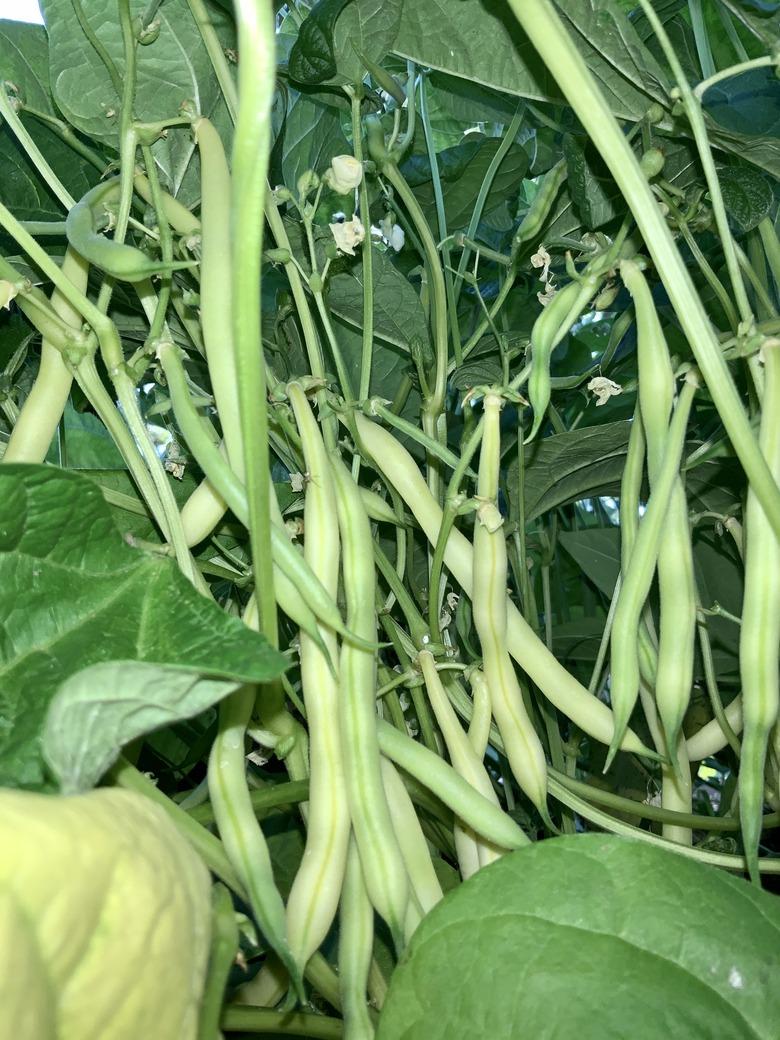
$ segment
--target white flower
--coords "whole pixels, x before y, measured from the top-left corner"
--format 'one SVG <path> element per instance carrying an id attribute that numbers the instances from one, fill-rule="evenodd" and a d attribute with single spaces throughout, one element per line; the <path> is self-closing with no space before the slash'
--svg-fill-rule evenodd
<path id="1" fill-rule="evenodd" d="M 607 378 L 598 376 L 591 379 L 586 388 L 597 397 L 596 406 L 601 406 L 605 404 L 610 397 L 618 395 L 622 393 L 622 386 Z"/>
<path id="2" fill-rule="evenodd" d="M 295 493 L 299 493 L 303 491 L 304 487 L 304 475 L 301 473 L 290 473 L 290 482 L 291 490 Z"/>
<path id="3" fill-rule="evenodd" d="M 331 162 L 331 166 L 325 174 L 325 180 L 336 193 L 344 195 L 359 186 L 363 177 L 363 165 L 354 156 L 348 155 L 334 156 Z"/>
<path id="4" fill-rule="evenodd" d="M 552 261 L 552 257 L 542 243 L 539 247 L 537 252 L 531 258 L 531 263 L 534 268 L 542 268 L 542 272 L 540 275 L 540 280 L 546 283 L 549 279 L 549 269 Z"/>
<path id="5" fill-rule="evenodd" d="M 391 232 L 388 238 L 388 243 L 396 253 L 402 249 L 405 243 L 405 233 L 401 225 L 395 224 L 392 228 Z"/>
<path id="6" fill-rule="evenodd" d="M 355 216 L 351 220 L 338 223 L 331 223 L 329 227 L 334 237 L 337 247 L 340 251 L 351 256 L 355 256 L 355 247 L 363 242 L 365 235 L 365 230 L 359 218 Z"/>

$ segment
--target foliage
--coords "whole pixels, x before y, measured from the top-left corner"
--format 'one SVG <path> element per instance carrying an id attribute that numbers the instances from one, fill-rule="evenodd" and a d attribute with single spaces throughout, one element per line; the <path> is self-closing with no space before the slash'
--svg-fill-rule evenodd
<path id="1" fill-rule="evenodd" d="M 131 842 L 115 854 L 125 882 L 108 894 L 131 951 L 89 989 L 103 1003 L 137 971 L 133 1002 L 157 1024 L 126 1026 L 139 1034 L 217 1037 L 219 1029 L 357 1038 L 514 1035 L 649 1036 L 771 1035 L 778 1014 L 769 976 L 776 957 L 780 742 L 778 707 L 780 456 L 779 26 L 777 4 L 764 0 L 510 0 L 322 0 L 258 6 L 246 0 L 42 0 L 46 29 L 0 21 L 0 723 L 0 800 L 58 838 L 50 859 L 21 830 L 7 847 L 28 858 L 36 879 L 24 892 L 0 875 L 1 953 L 17 947 L 24 981 L 0 1007 L 0 1033 L 36 1007 L 38 1036 L 88 1035 L 55 1022 L 65 999 L 41 990 L 42 969 L 64 979 L 88 952 L 49 911 L 68 853 L 108 834 L 112 797 L 167 828 L 153 888 Z M 198 950 L 183 941 L 167 899 L 185 874 L 198 889 Z M 80 863 L 67 909 L 87 922 L 94 897 Z M 206 923 L 200 858 L 220 882 Z M 185 975 L 201 975 L 210 931 L 209 977 L 187 993 Z M 187 1028 L 162 1024 L 158 1001 Z"/>

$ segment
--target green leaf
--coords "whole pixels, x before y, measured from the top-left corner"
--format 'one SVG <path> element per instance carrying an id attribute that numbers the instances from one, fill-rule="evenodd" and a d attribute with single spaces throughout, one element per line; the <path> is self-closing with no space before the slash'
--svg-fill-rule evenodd
<path id="1" fill-rule="evenodd" d="M 704 93 L 702 103 L 707 114 L 718 126 L 734 133 L 751 137 L 763 136 L 780 137 L 780 85 L 772 68 L 761 68 L 750 70 L 715 84 Z"/>
<path id="2" fill-rule="evenodd" d="M 366 70 L 358 54 L 378 63 L 386 56 L 395 40 L 400 22 L 403 4 L 402 0 L 353 0 L 345 8 L 336 22 L 334 40 L 337 70 L 339 75 L 352 84 L 362 83 Z"/>
<path id="3" fill-rule="evenodd" d="M 332 78 L 337 70 L 336 55 L 333 36 L 337 19 L 350 0 L 320 0 L 314 6 L 300 28 L 297 39 L 290 52 L 288 70 L 292 79 L 305 84 L 318 84 Z"/>
<path id="4" fill-rule="evenodd" d="M 129 660 L 96 664 L 77 672 L 60 685 L 49 707 L 42 733 L 42 754 L 59 783 L 62 794 L 81 793 L 94 787 L 103 775 L 117 760 L 124 745 L 163 726 L 190 718 L 205 710 L 239 688 L 240 681 L 206 678 L 196 672 L 145 662 Z"/>
<path id="5" fill-rule="evenodd" d="M 774 199 L 772 187 L 767 179 L 758 171 L 743 165 L 737 167 L 727 167 L 719 170 L 718 175 L 726 210 L 731 224 L 736 234 L 745 234 L 754 229 L 771 210 Z"/>
<path id="6" fill-rule="evenodd" d="M 161 23 L 159 37 L 151 44 L 137 48 L 137 88 L 134 99 L 134 115 L 140 121 L 151 122 L 178 117 L 180 104 L 192 100 L 201 114 L 213 120 L 229 146 L 232 126 L 207 52 L 187 0 L 168 0 L 156 11 Z M 105 66 L 80 27 L 71 0 L 41 0 L 49 38 L 51 79 L 56 103 L 66 119 L 83 134 L 118 148 L 120 100 Z M 196 144 L 188 128 L 174 128 L 152 147 L 156 158 L 174 193 L 187 205 L 200 197 Z M 121 83 L 125 72 L 123 44 L 118 26 L 115 0 L 92 0 L 82 5 L 91 28 L 114 63 Z M 209 7 L 209 14 L 223 48 L 235 48 L 235 30 L 231 19 L 218 8 Z M 130 13 L 141 16 L 148 5 L 140 0 L 133 0 Z"/>
<path id="7" fill-rule="evenodd" d="M 0 784 L 27 787 L 40 785 L 44 777 L 39 741 L 42 723 L 54 693 L 63 681 L 87 666 L 110 660 L 133 660 L 189 669 L 206 675 L 246 682 L 262 682 L 281 673 L 286 661 L 259 636 L 195 591 L 170 558 L 131 548 L 119 532 L 99 488 L 88 477 L 43 466 L 6 465 L 0 471 Z"/>
<path id="8" fill-rule="evenodd" d="M 528 523 L 549 510 L 585 497 L 593 497 L 619 483 L 625 463 L 631 422 L 626 420 L 554 435 L 526 446 L 524 492 L 526 519 Z M 517 462 L 510 466 L 508 477 L 508 490 L 511 497 L 517 493 Z"/>
<path id="9" fill-rule="evenodd" d="M 124 461 L 113 440 L 99 418 L 90 412 L 78 412 L 69 400 L 66 405 L 63 420 L 63 436 L 61 440 L 55 437 L 46 461 L 61 464 L 69 469 L 92 470 L 111 470 L 124 468 Z"/>
<path id="10" fill-rule="evenodd" d="M 424 344 L 428 342 L 428 330 L 426 318 L 419 296 L 411 284 L 393 264 L 389 254 L 374 247 L 372 252 L 373 264 L 373 287 L 374 329 L 375 335 L 406 350 L 415 338 Z M 328 302 L 333 311 L 356 328 L 363 327 L 363 263 L 357 263 L 347 272 L 333 275 L 329 282 Z"/>
<path id="11" fill-rule="evenodd" d="M 587 529 L 576 531 L 560 532 L 558 537 L 561 545 L 573 558 L 584 574 L 607 598 L 611 598 L 620 570 L 620 530 L 616 527 Z"/>
<path id="12" fill-rule="evenodd" d="M 17 21 L 4 21 L 0 22 L 0 80 L 8 81 L 16 87 L 23 102 L 33 108 L 50 115 L 55 114 L 49 79 L 49 51 L 47 33 L 43 26 L 27 24 Z"/>
<path id="13" fill-rule="evenodd" d="M 662 1034 L 694 1040 L 775 1040 L 780 1016 L 780 993 L 773 983 L 780 968 L 780 901 L 737 878 L 654 846 L 600 833 L 548 839 L 504 857 L 447 895 L 420 924 L 392 979 L 380 1018 L 376 1040 L 471 1040 L 476 1037 L 517 1038 L 577 1037 L 586 1040 L 655 1040 Z M 479 951 L 463 971 L 465 951 Z"/>
<path id="14" fill-rule="evenodd" d="M 295 192 L 298 179 L 306 170 L 314 170 L 322 174 L 336 155 L 352 152 L 341 128 L 341 118 L 338 109 L 302 94 L 291 92 L 283 139 L 281 165 L 284 184 Z"/>
<path id="15" fill-rule="evenodd" d="M 536 100 L 560 102 L 561 98 L 552 74 L 540 61 L 535 50 L 519 28 L 507 4 L 498 0 L 463 0 L 453 4 L 444 0 L 432 0 L 428 4 L 405 2 L 397 37 L 393 47 L 395 53 L 418 63 L 481 85 Z M 560 12 L 573 28 L 573 40 L 597 78 L 613 113 L 620 118 L 639 120 L 652 100 L 664 101 L 667 93 L 658 85 L 664 82 L 663 73 L 634 31 L 626 16 L 609 0 L 579 0 L 559 4 Z"/>
<path id="16" fill-rule="evenodd" d="M 620 192 L 602 160 L 596 152 L 588 155 L 574 135 L 566 134 L 563 140 L 563 148 L 567 166 L 567 184 L 570 195 L 574 201 L 583 223 L 588 230 L 595 230 L 613 219 L 616 213 L 614 202 L 620 198 Z"/>
<path id="17" fill-rule="evenodd" d="M 444 206 L 448 232 L 465 228 L 469 222 L 486 173 L 501 144 L 500 138 L 470 135 L 468 139 L 453 147 L 442 150 L 437 157 L 444 196 Z M 524 148 L 512 143 L 495 175 L 483 209 L 483 219 L 487 219 L 508 203 L 519 191 L 529 166 L 528 156 Z M 433 226 L 436 226 L 436 210 L 433 184 L 427 157 L 417 157 L 403 167 L 410 170 L 415 193 Z"/>

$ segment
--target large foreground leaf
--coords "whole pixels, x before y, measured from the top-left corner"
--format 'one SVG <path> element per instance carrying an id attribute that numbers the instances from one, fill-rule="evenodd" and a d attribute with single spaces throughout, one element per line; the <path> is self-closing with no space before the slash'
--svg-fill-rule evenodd
<path id="1" fill-rule="evenodd" d="M 285 660 L 259 636 L 195 591 L 171 559 L 133 549 L 121 538 L 100 489 L 88 478 L 43 466 L 7 465 L 0 470 L 0 785 L 23 786 L 39 785 L 44 778 L 40 749 L 40 731 L 48 706 L 58 686 L 72 674 L 92 664 L 113 660 L 133 660 L 186 668 L 206 675 L 256 683 L 280 674 Z"/>
<path id="2" fill-rule="evenodd" d="M 585 1040 L 655 1040 L 662 1036 L 702 1040 L 775 1040 L 780 1019 L 780 992 L 774 983 L 780 968 L 780 901 L 734 877 L 659 848 L 613 836 L 593 834 L 547 840 L 504 857 L 446 896 L 422 922 L 393 977 L 380 1020 L 377 1040 L 454 1040 L 576 1037 Z"/>

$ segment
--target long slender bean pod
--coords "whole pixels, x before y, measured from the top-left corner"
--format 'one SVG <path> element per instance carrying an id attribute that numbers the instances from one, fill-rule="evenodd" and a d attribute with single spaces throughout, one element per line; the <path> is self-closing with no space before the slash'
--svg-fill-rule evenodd
<path id="1" fill-rule="evenodd" d="M 492 710 L 490 693 L 484 673 L 480 670 L 475 668 L 470 671 L 469 678 L 472 694 L 473 712 L 468 729 L 468 738 L 480 760 L 483 759 L 489 742 L 492 717 Z"/>
<path id="2" fill-rule="evenodd" d="M 374 1028 L 368 1009 L 366 993 L 373 946 L 373 906 L 368 894 L 363 865 L 354 835 L 349 846 L 345 879 L 341 899 L 338 959 L 344 1040 L 373 1040 Z"/>
<path id="3" fill-rule="evenodd" d="M 450 702 L 438 673 L 433 656 L 429 651 L 423 650 L 418 655 L 417 662 L 424 678 L 429 699 L 445 742 L 453 768 L 476 790 L 498 807 L 499 802 L 482 760 L 478 755 L 461 725 Z M 455 833 L 456 849 L 460 840 L 466 847 L 466 856 L 470 851 L 470 845 L 475 848 L 478 868 L 499 858 L 504 852 L 479 838 L 471 831 L 461 828 L 460 838 L 457 828 Z M 461 873 L 466 876 L 461 863 Z"/>
<path id="4" fill-rule="evenodd" d="M 764 797 L 764 770 L 769 736 L 778 716 L 780 697 L 778 674 L 778 651 L 780 647 L 780 544 L 752 487 L 748 490 L 745 524 L 745 574 L 740 642 L 740 671 L 742 686 L 743 731 L 738 784 L 740 817 L 745 853 L 751 878 L 759 884 L 758 850 Z M 765 340 L 762 350 L 765 372 L 765 389 L 759 438 L 761 449 L 775 479 L 780 481 L 780 339 Z"/>
<path id="5" fill-rule="evenodd" d="M 509 600 L 507 606 L 507 647 L 511 655 L 545 696 L 565 715 L 581 729 L 602 743 L 609 744 L 613 737 L 614 721 L 610 709 L 586 690 L 556 659 Z M 442 510 L 429 491 L 411 455 L 386 430 L 356 414 L 354 418 L 361 441 L 379 469 L 393 485 L 415 517 L 430 543 L 435 546 L 442 521 Z M 453 576 L 467 595 L 471 596 L 473 589 L 473 552 L 471 543 L 454 528 L 450 534 L 445 552 L 445 563 Z M 656 758 L 655 754 L 643 745 L 633 732 L 627 730 L 622 743 L 623 749 Z"/>
<path id="6" fill-rule="evenodd" d="M 43 463 L 62 415 L 71 390 L 73 376 L 61 352 L 44 336 L 42 343 L 39 369 L 29 394 L 24 403 L 10 436 L 3 458 L 4 462 Z M 81 293 L 86 293 L 89 264 L 70 246 L 66 251 L 61 271 Z M 51 308 L 69 326 L 76 330 L 81 330 L 82 316 L 55 287 L 51 297 Z"/>
<path id="7" fill-rule="evenodd" d="M 323 627 L 320 634 L 326 653 L 302 631 L 300 638 L 300 670 L 309 736 L 310 782 L 309 814 L 304 855 L 287 901 L 287 932 L 291 952 L 301 969 L 326 936 L 336 914 L 345 870 L 350 830 L 350 821 L 339 729 L 339 689 L 337 677 L 329 671 L 329 661 L 337 661 L 338 651 L 335 633 Z M 306 487 L 304 517 L 304 558 L 327 591 L 335 597 L 338 592 L 339 564 L 339 538 L 335 494 L 327 456 L 319 429 L 300 383 L 288 385 L 288 397 L 293 408 L 302 443 L 309 480 Z"/>
<path id="8" fill-rule="evenodd" d="M 238 404 L 238 387 L 231 321 L 232 247 L 230 217 L 231 213 L 232 185 L 226 154 L 219 134 L 209 119 L 199 118 L 193 124 L 193 132 L 199 148 L 201 184 L 201 278 L 200 317 L 210 379 L 230 464 L 242 481 L 246 482 L 242 436 Z"/>
<path id="9" fill-rule="evenodd" d="M 423 912 L 427 913 L 444 895 L 433 865 L 428 844 L 424 836 L 415 808 L 403 782 L 391 761 L 383 756 L 381 760 L 382 777 L 394 827 L 408 873 L 412 890 Z"/>
<path id="10" fill-rule="evenodd" d="M 715 755 L 726 747 L 729 742 L 717 718 L 713 718 L 685 741 L 689 761 L 698 761 Z M 739 735 L 743 724 L 742 699 L 741 695 L 737 695 L 724 709 L 724 715 L 734 733 Z"/>
<path id="11" fill-rule="evenodd" d="M 474 831 L 500 848 L 515 849 L 529 844 L 529 839 L 511 817 L 476 790 L 439 756 L 383 720 L 378 720 L 378 736 L 381 752 L 435 795 Z"/>
<path id="12" fill-rule="evenodd" d="M 696 592 L 694 582 L 693 561 L 687 505 L 682 480 L 678 475 L 673 487 L 658 556 L 658 571 L 660 618 L 656 683 L 656 700 L 669 752 L 674 760 L 681 724 L 689 703 L 692 685 L 696 623 Z M 632 261 L 624 261 L 620 268 L 623 281 L 634 299 L 638 332 L 639 400 L 647 444 L 648 473 L 651 491 L 656 487 L 663 458 L 674 395 L 674 377 L 667 345 L 648 285 L 638 265 Z"/>
<path id="13" fill-rule="evenodd" d="M 376 657 L 373 652 L 344 641 L 339 662 L 341 689 L 339 707 L 343 759 L 349 805 L 355 837 L 371 902 L 388 925 L 398 948 L 402 947 L 404 922 L 409 894 L 407 873 L 393 827 L 381 774 L 375 698 L 376 685 Z M 348 626 L 369 645 L 376 639 L 376 580 L 371 529 L 357 486 L 341 461 L 331 459 L 343 556 L 344 583 Z"/>
<path id="14" fill-rule="evenodd" d="M 688 372 L 674 411 L 662 464 L 638 533 L 621 589 L 613 621 L 611 651 L 611 697 L 615 721 L 615 730 L 606 761 L 605 770 L 610 766 L 628 724 L 639 691 L 639 658 L 637 634 L 644 605 L 653 577 L 662 533 L 673 486 L 678 477 L 690 409 L 697 384 L 695 374 Z"/>
<path id="15" fill-rule="evenodd" d="M 252 687 L 243 687 L 220 704 L 219 730 L 211 749 L 208 768 L 209 793 L 221 838 L 230 859 L 248 892 L 252 909 L 267 940 L 285 965 L 297 989 L 301 989 L 301 977 L 286 940 L 284 903 L 275 884 L 268 847 L 254 813 L 246 781 L 244 741 L 255 698 Z"/>
<path id="16" fill-rule="evenodd" d="M 483 669 L 490 693 L 492 712 L 503 739 L 510 767 L 517 783 L 535 806 L 548 826 L 552 828 L 547 807 L 546 778 L 547 766 L 541 743 L 525 708 L 519 684 L 507 648 L 507 595 L 508 565 L 503 520 L 498 505 L 500 454 L 500 414 L 503 402 L 499 393 L 489 391 L 483 399 L 484 425 L 480 454 L 478 489 L 479 505 L 474 529 L 472 602 L 474 623 L 483 651 Z"/>

